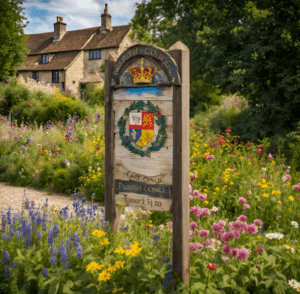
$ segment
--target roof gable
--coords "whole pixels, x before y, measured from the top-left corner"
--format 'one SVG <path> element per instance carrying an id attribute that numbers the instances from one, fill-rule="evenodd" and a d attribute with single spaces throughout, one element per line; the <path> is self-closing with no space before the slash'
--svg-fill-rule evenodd
<path id="1" fill-rule="evenodd" d="M 79 50 L 90 50 L 97 49 L 114 47 L 118 47 L 125 37 L 130 30 L 130 24 L 125 26 L 121 26 L 113 27 L 113 30 L 108 32 L 103 33 L 99 33 L 99 27 L 90 28 L 81 30 L 67 31 L 60 41 L 56 42 L 53 42 L 54 32 L 27 35 L 26 48 L 30 50 L 29 55 L 36 54 L 44 54 L 49 53 L 70 51 Z"/>

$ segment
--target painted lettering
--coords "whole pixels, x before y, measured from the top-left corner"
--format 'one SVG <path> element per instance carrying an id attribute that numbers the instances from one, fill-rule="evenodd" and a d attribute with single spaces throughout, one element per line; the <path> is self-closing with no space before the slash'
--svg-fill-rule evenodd
<path id="1" fill-rule="evenodd" d="M 146 50 L 150 50 L 150 48 L 149 48 L 145 48 L 145 54 L 149 55 L 151 53 Z"/>
<path id="2" fill-rule="evenodd" d="M 150 55 L 155 56 L 156 52 L 155 48 L 154 50 L 153 48 L 150 52 Z"/>
<path id="3" fill-rule="evenodd" d="M 165 64 L 166 68 L 170 68 L 172 65 L 171 61 L 167 61 Z M 168 65 L 169 64 L 171 65 Z"/>

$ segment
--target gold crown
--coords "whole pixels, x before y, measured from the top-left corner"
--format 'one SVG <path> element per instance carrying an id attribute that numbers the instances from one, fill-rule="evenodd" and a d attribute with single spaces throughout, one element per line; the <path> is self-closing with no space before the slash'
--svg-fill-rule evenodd
<path id="1" fill-rule="evenodd" d="M 142 57 L 140 64 L 141 62 L 141 67 L 137 67 L 129 69 L 133 82 L 134 83 L 152 83 L 152 80 L 154 75 L 156 71 L 156 69 L 152 67 L 147 66 L 143 66 L 144 62 L 144 60 Z"/>

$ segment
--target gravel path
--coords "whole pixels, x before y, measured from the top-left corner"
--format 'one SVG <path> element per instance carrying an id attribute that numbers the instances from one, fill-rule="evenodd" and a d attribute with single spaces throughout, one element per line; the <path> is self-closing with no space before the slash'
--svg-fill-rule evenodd
<path id="1" fill-rule="evenodd" d="M 41 205 L 46 202 L 46 197 L 50 208 L 52 204 L 61 208 L 63 208 L 69 205 L 69 211 L 75 211 L 72 205 L 75 199 L 70 195 L 65 194 L 61 193 L 54 193 L 44 192 L 36 188 L 30 187 L 20 187 L 12 186 L 6 183 L 0 183 L 0 211 L 6 212 L 6 210 L 10 204 L 13 209 L 12 213 L 20 212 L 21 214 L 22 208 L 22 203 L 25 189 L 26 196 L 24 197 L 28 197 L 30 201 L 34 199 L 36 208 L 40 202 Z M 85 208 L 88 205 L 92 206 L 92 201 L 86 201 Z M 28 215 L 28 209 L 24 209 L 25 215 Z M 2 219 L 0 216 L 0 223 L 2 223 Z M 98 209 L 105 208 L 103 207 L 99 207 Z"/>

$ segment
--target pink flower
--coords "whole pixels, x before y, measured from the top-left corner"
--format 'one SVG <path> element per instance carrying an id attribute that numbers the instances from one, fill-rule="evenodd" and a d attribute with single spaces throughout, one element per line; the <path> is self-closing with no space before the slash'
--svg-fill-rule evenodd
<path id="1" fill-rule="evenodd" d="M 190 228 L 196 228 L 197 227 L 197 223 L 193 222 L 190 224 Z"/>
<path id="2" fill-rule="evenodd" d="M 238 230 L 236 231 L 235 232 L 235 239 L 240 239 L 240 236 L 241 234 L 239 230 Z"/>
<path id="3" fill-rule="evenodd" d="M 198 235 L 202 237 L 209 236 L 209 231 L 207 230 L 200 230 L 198 234 Z"/>
<path id="4" fill-rule="evenodd" d="M 230 133 L 231 133 L 231 129 L 229 128 L 228 128 L 224 131 Z"/>
<path id="5" fill-rule="evenodd" d="M 246 201 L 247 200 L 243 197 L 240 197 L 238 200 L 239 203 L 245 203 Z"/>
<path id="6" fill-rule="evenodd" d="M 274 158 L 271 154 L 270 152 L 268 156 L 270 159 L 274 159 Z"/>
<path id="7" fill-rule="evenodd" d="M 189 185 L 189 193 L 193 192 L 192 191 L 192 187 L 193 186 Z"/>
<path id="8" fill-rule="evenodd" d="M 212 214 L 211 213 L 209 209 L 208 208 L 204 208 L 203 210 L 202 208 L 202 213 L 201 214 L 205 216 L 208 215 Z"/>
<path id="9" fill-rule="evenodd" d="M 296 184 L 298 185 L 294 185 L 292 188 L 292 189 L 297 191 L 300 192 L 300 184 Z"/>
<path id="10" fill-rule="evenodd" d="M 198 229 L 196 229 L 198 228 L 194 229 L 194 233 L 198 233 Z"/>
<path id="11" fill-rule="evenodd" d="M 189 248 L 190 246 L 190 250 L 195 250 L 195 244 L 194 243 L 190 243 Z"/>
<path id="12" fill-rule="evenodd" d="M 193 196 L 199 197 L 200 193 L 198 190 L 194 190 L 193 192 Z"/>
<path id="13" fill-rule="evenodd" d="M 243 208 L 245 210 L 252 208 L 247 204 L 245 204 Z"/>
<path id="14" fill-rule="evenodd" d="M 173 225 L 173 222 L 167 222 L 167 226 L 170 227 L 174 226 Z"/>
<path id="15" fill-rule="evenodd" d="M 261 174 L 260 173 L 260 178 L 265 178 L 265 173 Z"/>
<path id="16" fill-rule="evenodd" d="M 261 245 L 257 248 L 256 249 L 257 253 L 260 254 L 263 249 L 263 245 Z"/>
<path id="17" fill-rule="evenodd" d="M 256 219 L 255 221 L 254 219 L 254 223 L 255 225 L 260 227 L 261 228 L 263 223 L 262 222 L 260 219 Z"/>
<path id="18" fill-rule="evenodd" d="M 236 256 L 239 260 L 247 260 L 249 256 L 250 252 L 250 251 L 245 248 L 240 249 L 237 253 Z"/>
<path id="19" fill-rule="evenodd" d="M 227 254 L 231 253 L 232 248 L 228 245 L 226 245 L 222 248 L 222 252 L 226 253 Z"/>
<path id="20" fill-rule="evenodd" d="M 199 200 L 205 201 L 207 199 L 207 195 L 205 194 L 201 194 L 198 196 Z"/>
<path id="21" fill-rule="evenodd" d="M 246 221 L 247 219 L 247 217 L 243 215 L 242 215 L 238 217 L 237 220 L 242 221 Z"/>
<path id="22" fill-rule="evenodd" d="M 239 250 L 238 248 L 233 248 L 235 249 L 232 249 L 230 253 L 232 257 L 236 256 L 236 255 Z"/>
<path id="23" fill-rule="evenodd" d="M 259 265 L 253 265 L 257 268 L 259 268 L 261 266 Z"/>
<path id="24" fill-rule="evenodd" d="M 254 234 L 258 232 L 258 230 L 255 224 L 250 224 L 252 225 L 248 225 L 247 232 L 250 234 Z"/>
<path id="25" fill-rule="evenodd" d="M 212 160 L 216 158 L 212 155 L 208 155 L 206 158 L 206 160 Z"/>
<path id="26" fill-rule="evenodd" d="M 201 243 L 197 242 L 197 249 L 199 250 L 203 248 L 204 247 Z"/>
<path id="27" fill-rule="evenodd" d="M 204 243 L 205 246 L 208 246 L 210 243 L 209 239 L 206 239 Z"/>
<path id="28" fill-rule="evenodd" d="M 193 231 L 189 231 L 189 235 L 190 237 L 193 236 Z"/>
<path id="29" fill-rule="evenodd" d="M 196 206 L 192 206 L 194 207 L 190 208 L 190 212 L 195 212 L 197 208 Z"/>
<path id="30" fill-rule="evenodd" d="M 283 175 L 281 179 L 284 181 L 287 181 L 285 180 L 290 181 L 291 179 L 291 178 L 290 174 L 287 173 Z"/>
<path id="31" fill-rule="evenodd" d="M 189 197 L 190 202 L 191 201 L 193 200 L 193 196 L 191 194 Z"/>

